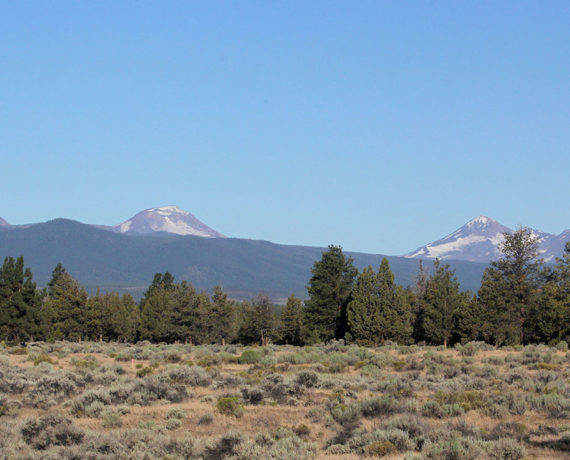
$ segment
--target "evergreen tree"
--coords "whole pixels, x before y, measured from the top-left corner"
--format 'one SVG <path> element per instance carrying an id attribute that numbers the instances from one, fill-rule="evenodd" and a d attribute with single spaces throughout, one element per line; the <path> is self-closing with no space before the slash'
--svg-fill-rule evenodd
<path id="1" fill-rule="evenodd" d="M 504 234 L 504 241 L 499 246 L 502 255 L 500 259 L 491 263 L 491 267 L 485 270 L 479 296 L 480 302 L 488 310 L 486 320 L 490 323 L 485 327 L 493 336 L 496 344 L 520 344 L 525 343 L 525 330 L 528 326 L 529 307 L 538 301 L 540 291 L 543 261 L 537 259 L 538 253 L 538 240 L 533 234 L 531 229 L 524 227 L 519 227 L 515 232 Z"/>
<path id="2" fill-rule="evenodd" d="M 482 326 L 481 319 L 482 314 L 478 304 L 476 296 L 469 292 L 461 292 L 458 307 L 455 312 L 453 333 L 450 340 L 454 343 L 464 343 L 480 339 Z"/>
<path id="3" fill-rule="evenodd" d="M 180 332 L 174 324 L 173 319 L 180 320 L 181 314 L 175 300 L 175 292 L 177 288 L 174 282 L 174 278 L 168 271 L 163 274 L 156 273 L 140 304 L 140 310 L 139 335 L 140 339 L 158 342 L 164 341 L 165 342 L 175 340 L 179 337 Z"/>
<path id="4" fill-rule="evenodd" d="M 290 295 L 284 308 L 281 313 L 280 317 L 282 341 L 286 344 L 296 345 L 298 346 L 303 344 L 304 330 L 304 309 L 302 301 L 293 295 Z"/>
<path id="5" fill-rule="evenodd" d="M 326 341 L 336 337 L 343 338 L 347 328 L 346 319 L 346 308 L 349 301 L 357 270 L 353 265 L 352 258 L 346 258 L 342 252 L 342 248 L 332 245 L 322 255 L 322 259 L 314 263 L 312 270 L 312 276 L 307 287 L 309 296 L 306 306 L 306 317 L 307 331 L 310 342 Z"/>
<path id="6" fill-rule="evenodd" d="M 167 335 L 164 340 L 171 342 L 177 341 L 181 342 L 185 342 L 192 338 L 194 343 L 204 343 L 202 339 L 197 342 L 196 334 L 192 334 L 192 329 L 198 319 L 198 306 L 200 301 L 198 293 L 192 285 L 183 280 L 180 284 L 167 284 L 162 289 L 167 292 L 170 298 L 170 302 L 171 308 L 164 319 L 169 325 L 170 332 Z M 200 332 L 207 336 L 211 327 L 207 326 Z M 208 307 L 209 309 L 209 299 L 207 299 Z"/>
<path id="7" fill-rule="evenodd" d="M 385 325 L 382 318 L 380 309 L 379 282 L 378 275 L 371 266 L 367 266 L 359 275 L 352 294 L 351 300 L 347 308 L 347 315 L 350 334 L 350 338 L 360 345 L 367 346 L 377 345 L 384 340 Z"/>
<path id="8" fill-rule="evenodd" d="M 239 342 L 244 344 L 257 343 L 263 345 L 267 344 L 268 340 L 273 336 L 274 326 L 274 316 L 269 299 L 266 295 L 260 294 L 251 303 L 244 302 L 241 309 L 240 328 L 239 327 L 238 338 Z"/>
<path id="9" fill-rule="evenodd" d="M 115 339 L 122 342 L 135 342 L 139 319 L 139 309 L 133 298 L 130 294 L 126 293 L 120 297 L 120 306 L 117 305 L 118 310 L 112 315 L 112 327 Z"/>
<path id="10" fill-rule="evenodd" d="M 140 312 L 139 334 L 140 340 L 147 340 L 157 342 L 168 341 L 172 334 L 172 327 L 171 320 L 173 307 L 171 294 L 169 290 L 162 288 L 156 288 L 149 291 L 141 303 Z"/>
<path id="11" fill-rule="evenodd" d="M 22 340 L 27 340 L 38 336 L 40 332 L 39 317 L 40 298 L 36 289 L 36 285 L 32 280 L 32 274 L 30 268 L 24 268 L 24 261 L 22 256 L 16 260 L 11 257 L 6 257 L 0 271 L 0 337 L 5 340 L 18 342 Z"/>
<path id="12" fill-rule="evenodd" d="M 61 277 L 67 274 L 66 270 L 61 263 L 58 263 L 52 272 L 52 275 L 50 280 L 47 285 L 48 289 L 48 295 L 53 296 L 55 293 L 55 287 Z"/>
<path id="13" fill-rule="evenodd" d="M 194 342 L 199 343 L 213 343 L 215 339 L 213 338 L 216 332 L 215 328 L 212 307 L 210 297 L 205 293 L 200 293 L 197 298 L 196 307 L 197 316 L 192 328 L 193 331 L 192 336 Z"/>
<path id="14" fill-rule="evenodd" d="M 384 339 L 391 340 L 400 343 L 409 343 L 413 332 L 412 325 L 412 316 L 411 307 L 407 300 L 406 294 L 402 286 L 396 285 L 393 272 L 391 270 L 387 259 L 383 257 L 378 273 L 380 308 L 379 314 L 380 318 L 380 324 L 384 324 Z"/>
<path id="15" fill-rule="evenodd" d="M 88 331 L 86 322 L 87 314 L 86 307 L 88 295 L 84 288 L 63 269 L 58 265 L 55 270 L 49 285 L 48 295 L 42 307 L 42 315 L 45 322 L 46 335 L 49 340 L 77 340 L 88 337 Z"/>
<path id="16" fill-rule="evenodd" d="M 401 286 L 396 285 L 388 260 L 384 257 L 377 273 L 369 265 L 359 276 L 347 309 L 347 313 L 351 336 L 357 343 L 368 346 L 377 345 L 387 340 L 392 340 L 402 343 L 407 343 L 411 340 L 412 328 L 412 318 L 411 309 L 406 292 Z"/>
<path id="17" fill-rule="evenodd" d="M 211 341 L 215 343 L 222 343 L 230 340 L 232 335 L 232 324 L 234 319 L 233 308 L 221 286 L 216 286 L 211 300 L 212 316 L 212 326 Z"/>
<path id="18" fill-rule="evenodd" d="M 528 342 L 550 343 L 555 344 L 561 340 L 570 341 L 570 242 L 567 242 L 563 256 L 556 259 L 556 265 L 554 270 L 547 270 L 546 282 L 542 286 L 538 300 L 529 306 L 527 326 L 525 332 Z"/>
<path id="19" fill-rule="evenodd" d="M 98 291 L 95 295 L 89 298 L 86 305 L 85 327 L 88 338 L 95 340 L 106 340 L 133 341 L 136 336 L 136 330 L 138 323 L 138 309 L 135 302 L 129 294 L 125 294 L 121 297 L 118 293 L 114 292 L 102 294 Z"/>
<path id="20" fill-rule="evenodd" d="M 426 337 L 423 329 L 425 305 L 425 297 L 427 289 L 427 284 L 429 279 L 429 275 L 425 270 L 423 266 L 423 261 L 420 259 L 418 263 L 418 270 L 416 276 L 415 281 L 410 298 L 411 307 L 413 316 L 413 339 L 417 342 L 426 342 Z"/>
<path id="21" fill-rule="evenodd" d="M 462 298 L 460 294 L 459 285 L 454 273 L 447 264 L 442 265 L 438 258 L 434 262 L 434 273 L 429 279 L 426 287 L 425 300 L 425 306 L 423 318 L 423 328 L 426 338 L 430 343 L 447 345 L 453 333 L 457 311 L 461 304 Z"/>

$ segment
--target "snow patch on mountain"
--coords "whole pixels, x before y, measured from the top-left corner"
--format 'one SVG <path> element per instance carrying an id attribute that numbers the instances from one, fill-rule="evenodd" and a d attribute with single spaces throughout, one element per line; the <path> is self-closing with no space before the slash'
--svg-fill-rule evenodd
<path id="1" fill-rule="evenodd" d="M 155 208 L 150 208 L 137 214 L 132 218 L 114 227 L 118 231 L 122 233 L 143 233 L 164 232 L 182 235 L 190 235 L 213 238 L 225 237 L 221 233 L 217 232 L 200 221 L 190 213 L 172 205 Z"/>

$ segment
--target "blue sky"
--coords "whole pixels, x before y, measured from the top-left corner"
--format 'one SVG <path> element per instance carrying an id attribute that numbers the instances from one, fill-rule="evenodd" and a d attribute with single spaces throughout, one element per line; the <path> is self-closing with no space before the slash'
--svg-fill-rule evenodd
<path id="1" fill-rule="evenodd" d="M 149 207 L 176 204 L 227 236 L 270 240 L 282 243 L 313 245 L 341 244 L 345 249 L 394 255 L 407 252 L 450 232 L 481 213 L 512 227 L 520 223 L 556 234 L 570 226 L 570 2 L 300 1 L 128 1 L 66 2 L 0 1 L 0 216 L 15 225 L 66 216 L 86 223 L 116 224 Z"/>

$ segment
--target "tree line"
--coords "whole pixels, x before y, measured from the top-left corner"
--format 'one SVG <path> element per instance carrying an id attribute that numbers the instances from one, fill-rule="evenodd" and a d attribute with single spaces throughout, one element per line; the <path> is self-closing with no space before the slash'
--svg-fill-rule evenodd
<path id="1" fill-rule="evenodd" d="M 272 305 L 268 297 L 260 294 L 251 301 L 233 301 L 218 285 L 211 294 L 198 291 L 187 281 L 177 283 L 170 273 L 157 273 L 138 304 L 129 294 L 95 292 L 92 296 L 58 263 L 45 290 L 38 288 L 22 258 L 6 257 L 0 271 L 0 339 L 9 342 L 24 342 L 34 340 L 96 340 L 134 342 L 145 339 L 153 342 L 220 343 L 281 343 L 301 345 L 340 339 L 366 346 L 376 346 L 390 341 L 402 344 L 423 343 L 447 346 L 459 342 L 481 340 L 497 345 L 511 345 L 533 343 L 555 343 L 570 339 L 570 243 L 566 244 L 565 251 L 554 267 L 548 267 L 538 257 L 538 243 L 529 229 L 523 227 L 505 236 L 499 248 L 503 256 L 486 268 L 478 293 L 461 291 L 453 269 L 436 259 L 430 274 L 420 260 L 415 284 L 406 288 L 396 283 L 387 259 L 383 259 L 377 271 L 371 265 L 359 272 L 340 247 L 331 245 L 314 264 L 307 287 L 308 297 L 305 302 L 291 294 L 283 308 Z"/>

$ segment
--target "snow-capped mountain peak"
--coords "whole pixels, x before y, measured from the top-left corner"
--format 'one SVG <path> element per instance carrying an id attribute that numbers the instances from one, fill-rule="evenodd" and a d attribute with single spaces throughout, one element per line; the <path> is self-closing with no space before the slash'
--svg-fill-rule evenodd
<path id="1" fill-rule="evenodd" d="M 488 217 L 481 215 L 477 217 L 476 217 L 468 222 L 466 225 L 469 228 L 482 227 L 486 226 L 490 224 L 494 224 L 498 223 L 497 221 Z"/>
<path id="2" fill-rule="evenodd" d="M 122 233 L 144 233 L 163 232 L 181 235 L 192 235 L 211 238 L 224 237 L 221 233 L 217 232 L 200 221 L 190 213 L 172 205 L 154 208 L 150 208 L 140 212 L 130 219 L 113 227 L 118 231 Z"/>
<path id="3" fill-rule="evenodd" d="M 410 253 L 403 255 L 409 258 L 431 258 L 467 260 L 475 262 L 486 262 L 497 258 L 499 254 L 497 247 L 503 240 L 503 233 L 512 231 L 509 228 L 502 225 L 494 219 L 481 215 L 473 219 L 457 230 L 441 239 L 428 244 Z"/>
<path id="4" fill-rule="evenodd" d="M 478 216 L 457 230 L 441 239 L 421 247 L 403 256 L 409 258 L 424 258 L 429 259 L 439 258 L 443 260 L 447 259 L 464 260 L 475 262 L 487 262 L 498 259 L 501 255 L 498 246 L 504 239 L 504 233 L 512 233 L 511 229 L 486 216 Z M 561 256 L 565 242 L 570 240 L 570 231 L 563 232 L 558 236 L 532 229 L 532 234 L 539 242 L 539 256 L 544 258 L 545 262 L 554 262 L 556 258 Z"/>

